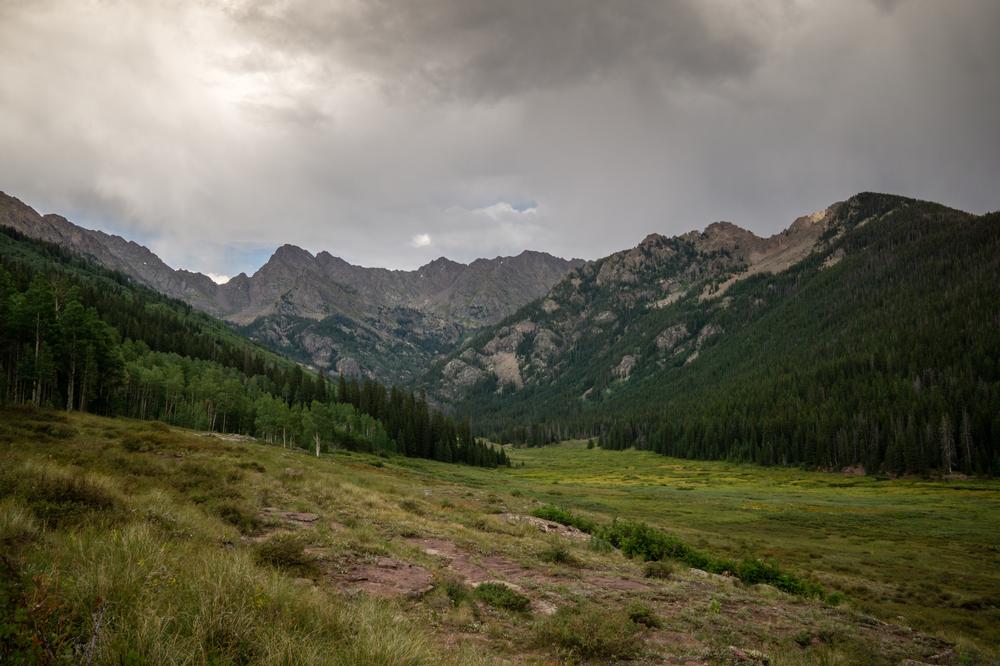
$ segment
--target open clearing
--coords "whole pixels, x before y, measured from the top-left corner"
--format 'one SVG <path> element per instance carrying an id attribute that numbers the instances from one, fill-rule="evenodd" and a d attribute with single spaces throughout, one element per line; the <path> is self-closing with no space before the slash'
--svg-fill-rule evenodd
<path id="1" fill-rule="evenodd" d="M 540 448 L 516 450 L 511 454 L 516 466 L 502 480 L 503 489 L 606 519 L 617 517 L 647 521 L 707 550 L 736 557 L 746 554 L 771 558 L 797 573 L 812 574 L 828 588 L 843 591 L 854 605 L 869 612 L 960 641 L 971 641 L 983 646 L 1000 645 L 1000 482 L 993 480 L 955 480 L 944 482 L 916 479 L 879 480 L 872 477 L 669 458 L 647 452 L 588 449 L 582 441 Z M 459 482 L 492 488 L 498 476 L 464 468 L 449 468 L 437 472 Z"/>
<path id="2" fill-rule="evenodd" d="M 642 453 L 589 450 L 581 443 L 514 452 L 517 468 L 486 470 L 416 460 L 341 453 L 322 457 L 247 441 L 226 441 L 157 424 L 33 410 L 0 411 L 0 534 L 5 554 L 4 604 L 28 609 L 6 629 L 16 639 L 44 638 L 39 648 L 52 663 L 315 663 L 348 664 L 604 663 L 625 659 L 640 663 L 874 663 L 994 663 L 997 619 L 997 504 L 1000 487 L 994 483 L 927 484 L 677 461 Z M 832 604 L 675 565 L 661 577 L 646 577 L 643 564 L 529 515 L 546 503 L 567 507 L 603 524 L 618 516 L 649 521 L 714 554 L 771 556 L 785 568 L 847 594 L 845 603 Z"/>

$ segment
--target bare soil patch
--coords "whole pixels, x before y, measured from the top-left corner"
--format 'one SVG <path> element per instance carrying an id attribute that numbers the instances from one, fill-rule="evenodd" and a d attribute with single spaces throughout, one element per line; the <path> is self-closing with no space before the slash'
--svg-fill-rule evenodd
<path id="1" fill-rule="evenodd" d="M 378 557 L 371 561 L 336 562 L 332 560 L 320 560 L 320 564 L 323 568 L 323 580 L 328 581 L 338 588 L 349 593 L 362 592 L 384 598 L 418 598 L 433 588 L 434 578 L 430 571 L 418 565 L 394 558 L 386 557 Z"/>

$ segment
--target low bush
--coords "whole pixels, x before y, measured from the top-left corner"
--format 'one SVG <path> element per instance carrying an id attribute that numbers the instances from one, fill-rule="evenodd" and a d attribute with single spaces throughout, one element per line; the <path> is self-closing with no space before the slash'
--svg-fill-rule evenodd
<path id="1" fill-rule="evenodd" d="M 639 602 L 634 602 L 628 606 L 627 611 L 628 617 L 633 623 L 651 628 L 660 628 L 662 625 L 662 621 L 651 608 Z"/>
<path id="2" fill-rule="evenodd" d="M 502 583 L 487 582 L 481 584 L 475 588 L 475 596 L 485 603 L 493 607 L 516 612 L 526 612 L 530 606 L 530 599 Z"/>
<path id="3" fill-rule="evenodd" d="M 664 561 L 652 561 L 646 563 L 644 570 L 644 576 L 648 578 L 667 579 L 674 575 L 675 568 L 670 562 Z"/>
<path id="4" fill-rule="evenodd" d="M 565 525 L 573 527 L 589 534 L 595 533 L 598 528 L 597 524 L 588 519 L 561 508 L 551 505 L 547 505 L 531 511 L 533 516 Z"/>
<path id="5" fill-rule="evenodd" d="M 422 504 L 416 500 L 410 499 L 404 499 L 398 504 L 402 509 L 408 512 L 418 515 L 424 515 L 426 512 Z"/>
<path id="6" fill-rule="evenodd" d="M 26 465 L 17 470 L 10 470 L 0 478 L 0 495 L 20 496 L 37 518 L 50 528 L 61 528 L 80 524 L 88 520 L 116 521 L 124 517 L 124 505 L 119 495 L 103 480 L 52 465 Z"/>
<path id="7" fill-rule="evenodd" d="M 290 534 L 278 534 L 257 545 L 255 553 L 256 562 L 281 569 L 301 570 L 309 568 L 312 564 L 312 560 L 304 551 L 304 541 L 296 535 Z"/>
<path id="8" fill-rule="evenodd" d="M 235 526 L 240 532 L 245 534 L 253 531 L 260 526 L 260 521 L 257 517 L 256 513 L 245 505 L 235 502 L 224 502 L 216 506 L 215 511 L 219 517 L 229 524 Z"/>
<path id="9" fill-rule="evenodd" d="M 823 598 L 824 594 L 822 588 L 817 584 L 803 580 L 791 574 L 781 571 L 779 567 L 772 563 L 754 559 L 744 559 L 739 565 L 735 573 L 740 580 L 747 584 L 767 584 L 788 593 L 801 596 L 811 596 Z"/>
<path id="10" fill-rule="evenodd" d="M 574 566 L 579 564 L 578 560 L 564 544 L 558 541 L 552 541 L 548 547 L 539 552 L 538 557 L 543 561 L 555 564 Z"/>
<path id="11" fill-rule="evenodd" d="M 443 582 L 443 588 L 448 598 L 454 606 L 458 606 L 463 603 L 471 600 L 472 594 L 467 586 L 461 581 L 454 579 L 449 579 Z"/>
<path id="12" fill-rule="evenodd" d="M 609 542 L 602 538 L 597 536 L 592 536 L 588 542 L 588 547 L 591 551 L 599 553 L 608 553 L 614 550 L 614 548 Z"/>
<path id="13" fill-rule="evenodd" d="M 739 563 L 725 558 L 714 558 L 687 545 L 677 538 L 645 524 L 615 520 L 610 526 L 601 530 L 600 536 L 631 558 L 640 557 L 648 562 L 661 561 L 668 558 L 678 560 L 694 568 L 717 574 L 730 573 L 746 584 L 766 583 L 788 593 L 803 596 L 823 597 L 824 591 L 819 585 L 782 571 L 775 564 L 753 559 L 745 559 Z"/>
<path id="14" fill-rule="evenodd" d="M 642 628 L 630 619 L 629 614 L 619 609 L 608 609 L 589 602 L 558 609 L 553 615 L 545 617 L 536 623 L 534 630 L 535 643 L 541 647 L 553 647 L 564 656 L 579 660 L 598 660 L 607 661 L 632 659 L 640 655 L 642 644 L 639 634 Z"/>

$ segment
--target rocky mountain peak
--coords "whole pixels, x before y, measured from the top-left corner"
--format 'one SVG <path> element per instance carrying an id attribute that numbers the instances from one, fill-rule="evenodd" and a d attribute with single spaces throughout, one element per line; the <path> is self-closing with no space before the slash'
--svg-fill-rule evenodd
<path id="1" fill-rule="evenodd" d="M 285 262 L 311 262 L 314 258 L 311 253 L 304 249 L 292 244 L 283 244 L 275 250 L 271 258 L 273 260 L 277 260 Z"/>

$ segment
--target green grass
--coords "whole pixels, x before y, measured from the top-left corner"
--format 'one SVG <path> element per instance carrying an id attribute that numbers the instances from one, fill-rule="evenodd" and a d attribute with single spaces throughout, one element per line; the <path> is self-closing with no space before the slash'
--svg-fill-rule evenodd
<path id="1" fill-rule="evenodd" d="M 484 488 L 498 489 L 573 513 L 586 512 L 587 516 L 646 522 L 717 558 L 766 559 L 797 576 L 814 579 L 830 592 L 847 599 L 854 607 L 882 618 L 904 621 L 912 627 L 993 652 L 1000 643 L 1000 481 L 975 479 L 943 482 L 912 478 L 884 480 L 786 468 L 675 459 L 633 450 L 617 452 L 586 448 L 585 440 L 539 448 L 515 449 L 511 454 L 515 466 L 498 477 L 460 467 L 436 472 L 446 479 Z"/>
<path id="2" fill-rule="evenodd" d="M 585 533 L 592 534 L 597 531 L 597 525 L 594 521 L 556 506 L 547 505 L 538 508 L 532 511 L 532 516 L 548 520 L 576 528 Z"/>
<path id="3" fill-rule="evenodd" d="M 180 432 L 158 432 L 153 424 L 28 410 L 0 411 L 0 659 L 3 663 L 186 664 L 407 664 L 468 663 L 471 655 L 432 644 L 425 632 L 390 603 L 368 598 L 345 599 L 329 592 L 293 585 L 290 577 L 308 570 L 310 563 L 295 537 L 275 536 L 254 547 L 242 546 L 239 529 L 251 527 L 256 513 L 249 507 L 277 499 L 289 501 L 288 486 L 301 484 L 303 496 L 318 493 L 306 476 L 293 480 L 301 456 L 271 446 L 237 446 Z M 159 439 L 147 449 L 130 444 L 155 433 Z M 61 432 L 37 427 L 47 421 L 56 423 Z M 269 474 L 257 473 L 249 458 Z"/>
<path id="4" fill-rule="evenodd" d="M 574 660 L 594 660 L 602 663 L 635 658 L 641 653 L 643 645 L 640 636 L 642 625 L 631 618 L 629 612 L 604 608 L 592 603 L 581 603 L 575 606 L 562 607 L 554 614 L 538 621 L 536 632 L 538 644 L 544 646 L 555 645 L 563 655 Z M 636 619 L 652 621 L 652 616 L 638 614 Z"/>
<path id="5" fill-rule="evenodd" d="M 490 606 L 516 612 L 525 612 L 529 610 L 531 600 L 503 583 L 485 582 L 476 587 L 475 596 Z"/>
<path id="6" fill-rule="evenodd" d="M 513 453 L 523 467 L 492 470 L 344 452 L 315 456 L 253 442 L 229 442 L 155 424 L 41 410 L 0 410 L 0 661 L 7 663 L 230 663 L 407 664 L 550 663 L 552 659 L 608 661 L 637 657 L 641 663 L 691 659 L 725 661 L 729 644 L 762 650 L 781 663 L 895 663 L 929 655 L 910 635 L 859 617 L 856 607 L 893 622 L 897 618 L 959 642 L 958 653 L 970 663 L 991 663 L 996 642 L 998 483 L 973 481 L 950 485 L 907 480 L 886 482 L 786 470 L 674 461 L 651 454 L 587 450 L 582 442 Z M 740 581 L 736 578 L 704 575 L 673 559 L 645 579 L 641 559 L 629 559 L 599 536 L 579 540 L 554 535 L 506 515 L 524 516 L 549 505 L 603 527 L 615 521 L 643 522 L 716 560 L 775 562 L 784 571 L 846 595 L 841 608 Z M 384 557 L 414 563 L 432 574 L 434 588 L 419 597 L 386 601 L 343 590 L 333 581 L 355 563 L 378 564 Z M 416 544 L 427 538 L 468 554 L 471 572 L 498 559 L 505 567 L 490 586 L 476 585 L 442 556 L 427 553 Z M 314 513 L 319 518 L 306 525 L 289 523 L 280 512 Z M 523 607 L 527 599 L 539 612 L 491 612 L 485 606 Z M 925 602 L 940 592 L 952 595 L 949 605 Z"/>

